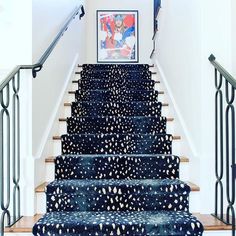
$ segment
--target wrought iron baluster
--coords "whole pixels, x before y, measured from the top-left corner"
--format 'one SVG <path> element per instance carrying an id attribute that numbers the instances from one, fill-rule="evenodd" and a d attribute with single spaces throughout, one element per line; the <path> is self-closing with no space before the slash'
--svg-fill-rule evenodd
<path id="1" fill-rule="evenodd" d="M 13 184 L 13 221 L 19 220 L 20 216 L 20 188 L 19 184 L 20 180 L 20 106 L 19 93 L 18 95 L 20 88 L 20 72 L 18 72 L 16 77 L 13 78 L 12 83 L 13 93 L 14 91 L 13 96 L 12 100 L 13 100 L 12 114 L 13 120 L 12 124 L 13 136 L 13 141 L 12 139 L 13 145 L 13 166 L 12 164 L 13 170 L 12 169 L 13 174 L 12 178 Z"/>
<path id="2" fill-rule="evenodd" d="M 219 217 L 219 218 L 223 219 L 223 185 L 222 181 L 223 177 L 223 165 L 224 167 L 223 160 L 223 96 L 221 88 L 222 86 L 222 74 L 218 78 L 218 73 L 216 69 L 215 72 L 215 85 L 217 92 L 216 90 L 215 99 L 215 173 L 216 177 L 215 192 L 215 216 Z M 220 204 L 220 210 L 218 210 L 218 204 Z M 220 149 L 220 154 L 219 152 Z"/>
<path id="3" fill-rule="evenodd" d="M 10 102 L 9 82 L 0 92 L 0 102 L 1 106 L 0 119 L 0 133 L 1 131 L 0 138 L 0 183 L 0 198 L 2 214 L 1 215 L 1 233 L 3 236 L 4 230 L 5 219 L 7 216 L 7 224 L 10 225 L 11 223 L 10 212 L 9 210 L 10 202 L 10 154 L 11 156 L 10 149 L 10 115 L 8 110 Z M 4 96 L 4 92 L 6 93 L 5 96 L 6 100 L 5 102 Z M 5 201 L 5 194 L 7 199 Z M 5 130 L 6 128 L 6 132 L 5 134 Z"/>
<path id="4" fill-rule="evenodd" d="M 233 105 L 235 98 L 235 88 L 231 85 L 229 85 L 229 83 L 226 79 L 225 84 L 226 103 L 227 103 L 225 114 L 226 130 L 226 187 L 227 205 L 228 203 L 226 214 L 226 221 L 228 224 L 232 224 L 233 231 L 233 236 L 235 235 L 235 217 L 231 217 L 235 215 L 234 208 L 233 208 L 235 201 L 235 184 L 234 171 L 232 167 L 235 165 L 235 112 L 234 103 Z M 231 128 L 229 124 L 230 120 L 230 116 L 231 118 Z M 230 149 L 231 151 L 231 164 L 230 161 Z M 230 94 L 229 96 L 230 92 L 229 90 L 231 90 L 231 96 Z M 232 216 L 230 216 L 230 212 L 231 212 Z M 231 144 L 231 150 L 230 147 L 230 142 Z M 231 172 L 231 176 L 230 178 L 230 174 Z M 231 129 L 231 134 L 230 132 Z"/>

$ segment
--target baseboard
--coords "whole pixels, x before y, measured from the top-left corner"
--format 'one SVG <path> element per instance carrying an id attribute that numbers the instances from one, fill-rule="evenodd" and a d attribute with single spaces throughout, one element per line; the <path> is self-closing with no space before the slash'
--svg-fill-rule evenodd
<path id="1" fill-rule="evenodd" d="M 168 81 L 162 68 L 160 64 L 156 58 L 155 62 L 159 72 L 162 80 L 167 90 L 167 92 L 171 100 L 172 105 L 173 103 L 173 108 L 176 114 L 182 128 L 188 144 L 192 153 L 193 157 L 197 157 L 198 153 L 193 141 L 192 140 L 191 136 L 183 117 L 181 114 L 179 107 L 175 99 L 172 91 L 169 85 Z"/>
<path id="2" fill-rule="evenodd" d="M 65 80 L 65 82 L 62 90 L 61 91 L 60 95 L 58 98 L 57 103 L 54 107 L 52 114 L 48 122 L 48 124 L 46 128 L 42 138 L 37 152 L 36 151 L 36 155 L 33 157 L 36 159 L 40 159 L 44 150 L 44 148 L 47 142 L 50 137 L 50 134 L 54 123 L 57 116 L 58 111 L 62 102 L 63 98 L 69 83 L 74 75 L 74 73 L 77 67 L 78 57 L 78 52 L 75 56 L 69 71 Z"/>

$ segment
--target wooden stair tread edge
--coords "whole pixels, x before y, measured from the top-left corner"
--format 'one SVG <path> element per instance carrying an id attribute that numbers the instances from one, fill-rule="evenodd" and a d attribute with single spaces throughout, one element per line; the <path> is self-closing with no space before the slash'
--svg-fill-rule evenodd
<path id="1" fill-rule="evenodd" d="M 189 181 L 183 181 L 187 184 L 188 184 L 191 189 L 192 192 L 199 192 L 200 191 L 200 187 L 197 185 Z"/>
<path id="2" fill-rule="evenodd" d="M 206 231 L 216 231 L 231 230 L 232 228 L 232 226 L 230 225 L 228 225 L 222 222 L 213 216 L 209 214 L 205 214 L 196 213 L 192 214 L 203 224 L 205 232 Z"/>
<path id="3" fill-rule="evenodd" d="M 44 193 L 45 191 L 45 187 L 51 182 L 45 182 L 43 183 L 37 187 L 36 186 L 35 192 L 38 193 Z M 193 183 L 188 181 L 183 181 L 190 186 L 192 192 L 196 192 L 200 191 L 200 187 Z"/>
<path id="4" fill-rule="evenodd" d="M 24 216 L 12 226 L 10 227 L 5 227 L 4 232 L 7 233 L 31 233 L 34 225 L 43 215 L 39 214 L 37 214 L 33 216 Z"/>
<path id="5" fill-rule="evenodd" d="M 15 224 L 11 227 L 7 228 L 5 228 L 5 232 L 8 233 L 10 232 L 15 233 L 31 233 L 32 231 L 32 229 L 33 225 L 44 215 L 38 214 L 34 215 L 36 216 L 24 216 Z M 202 222 L 204 227 L 205 231 L 211 231 L 215 230 L 216 231 L 231 230 L 232 228 L 232 226 L 224 224 L 224 223 L 215 218 L 211 215 L 207 214 L 202 214 L 198 213 L 196 214 L 192 214 L 196 217 Z"/>

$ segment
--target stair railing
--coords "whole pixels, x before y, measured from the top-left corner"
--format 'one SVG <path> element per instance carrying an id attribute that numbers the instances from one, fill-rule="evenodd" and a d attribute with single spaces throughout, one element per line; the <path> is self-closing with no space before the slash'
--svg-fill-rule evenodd
<path id="1" fill-rule="evenodd" d="M 153 44 L 153 49 L 150 55 L 151 60 L 154 55 L 156 50 L 156 37 L 158 30 L 158 15 L 161 8 L 161 0 L 154 0 L 154 33 L 152 38 Z"/>
<path id="2" fill-rule="evenodd" d="M 210 55 L 209 60 L 214 67 L 215 73 L 215 86 L 216 90 L 215 95 L 215 173 L 216 177 L 215 190 L 215 211 L 213 215 L 218 219 L 228 225 L 232 225 L 232 235 L 235 236 L 235 210 L 234 206 L 235 202 L 235 188 L 236 174 L 235 151 L 235 97 L 236 81 L 216 60 L 215 55 Z"/>
<path id="3" fill-rule="evenodd" d="M 20 185 L 21 175 L 20 173 L 21 167 L 20 146 L 21 148 L 20 134 L 21 130 L 20 123 L 20 96 L 19 96 L 21 77 L 21 70 L 32 70 L 32 75 L 34 79 L 42 68 L 45 62 L 61 38 L 67 30 L 71 22 L 79 15 L 80 20 L 85 14 L 83 5 L 79 5 L 69 17 L 67 21 L 50 45 L 35 65 L 19 65 L 13 69 L 0 85 L 0 202 L 1 206 L 0 227 L 0 235 L 3 236 L 5 227 L 9 227 L 13 225 L 22 217 L 21 212 Z"/>

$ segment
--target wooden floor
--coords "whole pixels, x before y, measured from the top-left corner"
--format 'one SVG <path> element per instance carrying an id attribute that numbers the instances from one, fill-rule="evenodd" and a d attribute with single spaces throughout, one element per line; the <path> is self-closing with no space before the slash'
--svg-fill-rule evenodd
<path id="1" fill-rule="evenodd" d="M 39 221 L 37 220 L 43 215 L 36 215 L 32 217 L 22 217 L 15 225 L 10 228 L 6 228 L 5 231 L 5 232 L 10 233 L 10 232 L 15 233 L 30 233 L 32 232 L 32 228 L 35 222 Z M 212 216 L 211 215 L 197 214 L 193 214 L 203 223 L 205 231 L 210 231 L 215 230 L 213 231 L 222 230 L 231 230 L 231 226 L 229 226 L 223 223 Z"/>

